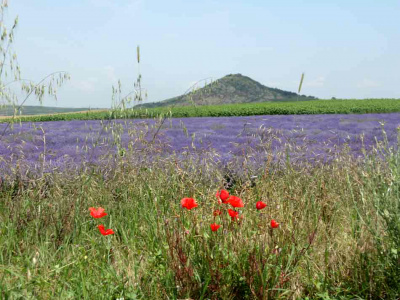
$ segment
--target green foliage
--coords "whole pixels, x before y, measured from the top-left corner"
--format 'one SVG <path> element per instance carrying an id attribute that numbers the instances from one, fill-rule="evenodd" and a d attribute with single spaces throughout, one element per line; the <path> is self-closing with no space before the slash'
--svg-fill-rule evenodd
<path id="1" fill-rule="evenodd" d="M 396 99 L 367 99 L 365 100 L 320 100 L 310 101 L 267 103 L 237 104 L 213 106 L 177 106 L 169 108 L 134 109 L 112 110 L 112 118 L 148 118 L 159 117 L 162 115 L 170 115 L 175 118 L 188 117 L 219 117 L 240 116 L 263 115 L 281 115 L 304 114 L 353 114 L 400 112 L 400 100 Z M 31 116 L 16 118 L 20 121 L 42 122 L 47 121 L 91 120 L 99 119 L 106 119 L 110 117 L 110 112 L 106 111 L 90 111 L 92 112 L 59 114 L 39 116 Z M 0 119 L 0 121 L 7 122 L 7 119 Z"/>
<path id="2" fill-rule="evenodd" d="M 384 162 L 373 156 L 364 163 L 357 163 L 342 157 L 342 161 L 328 165 L 311 165 L 300 168 L 267 168 L 276 171 L 263 173 L 253 182 L 240 182 L 230 192 L 241 197 L 245 204 L 242 213 L 244 217 L 240 222 L 232 222 L 226 213 L 215 219 L 212 214 L 214 209 L 225 209 L 215 200 L 215 191 L 224 185 L 224 175 L 215 164 L 207 164 L 207 173 L 190 171 L 198 168 L 195 161 L 181 161 L 178 167 L 174 158 L 140 168 L 121 162 L 107 180 L 100 171 L 93 170 L 70 176 L 56 173 L 31 181 L 2 182 L 0 190 L 0 298 L 59 298 L 66 299 L 91 298 L 160 299 L 164 298 L 221 299 L 277 299 L 296 298 L 321 299 L 394 299 L 399 296 L 398 275 L 399 177 L 399 153 L 392 152 L 392 157 Z M 101 236 L 87 209 L 92 206 L 103 206 L 109 215 L 100 221 L 108 228 L 113 228 L 117 233 L 112 236 Z M 180 198 L 194 195 L 200 206 L 190 211 L 180 208 Z M 272 217 L 280 221 L 280 228 L 272 230 L 267 226 Z M 255 210 L 255 202 L 261 199 L 269 205 L 262 211 Z M 209 225 L 215 221 L 223 226 L 218 232 L 211 232 Z"/>
<path id="3" fill-rule="evenodd" d="M 299 95 L 295 93 L 282 90 L 275 88 L 269 88 L 250 78 L 239 74 L 229 74 L 229 75 L 205 85 L 203 88 L 198 88 L 196 84 L 190 93 L 186 93 L 180 96 L 162 101 L 152 103 L 140 104 L 139 107 L 147 108 L 164 107 L 174 105 L 186 106 L 195 105 L 215 105 L 241 103 L 250 103 L 276 101 L 311 100 L 315 100 L 315 98 L 310 96 Z"/>

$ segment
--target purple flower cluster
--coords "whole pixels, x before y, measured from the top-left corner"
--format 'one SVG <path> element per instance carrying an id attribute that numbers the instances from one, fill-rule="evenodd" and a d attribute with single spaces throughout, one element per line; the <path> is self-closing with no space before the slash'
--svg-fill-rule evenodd
<path id="1" fill-rule="evenodd" d="M 291 161 L 328 161 L 344 150 L 356 157 L 363 156 L 362 149 L 368 151 L 378 143 L 384 142 L 382 123 L 386 132 L 389 146 L 397 148 L 397 128 L 400 122 L 400 113 L 388 114 L 342 115 L 304 115 L 198 118 L 169 119 L 162 124 L 161 130 L 157 130 L 160 124 L 157 120 L 120 120 L 112 123 L 103 131 L 101 121 L 69 121 L 15 124 L 13 129 L 8 131 L 0 140 L 0 165 L 2 172 L 24 162 L 32 170 L 43 168 L 47 170 L 77 167 L 83 164 L 98 164 L 130 151 L 155 155 L 184 157 L 188 155 L 203 155 L 212 153 L 214 160 L 224 165 L 234 162 L 250 161 L 260 166 L 270 157 L 290 158 Z M 0 124 L 0 133 L 6 124 Z M 116 142 L 121 140 L 120 147 Z"/>

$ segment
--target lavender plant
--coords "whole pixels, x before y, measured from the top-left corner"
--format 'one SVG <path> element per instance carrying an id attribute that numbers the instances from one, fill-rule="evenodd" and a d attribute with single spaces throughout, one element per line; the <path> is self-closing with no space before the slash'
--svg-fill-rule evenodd
<path id="1" fill-rule="evenodd" d="M 93 121 L 48 122 L 41 124 L 23 123 L 5 136 L 0 151 L 3 162 L 7 161 L 14 166 L 18 161 L 23 162 L 31 169 L 38 163 L 40 155 L 44 153 L 43 134 L 39 126 L 46 132 L 46 169 L 50 171 L 56 166 L 62 169 L 66 167 L 78 167 L 86 162 L 92 165 L 101 165 L 101 161 L 113 158 L 122 159 L 123 153 L 128 154 L 125 159 L 137 157 L 149 157 L 155 155 L 183 157 L 187 154 L 201 156 L 208 152 L 214 152 L 214 161 L 237 172 L 241 169 L 238 165 L 246 163 L 253 176 L 256 171 L 255 167 L 263 165 L 272 156 L 276 162 L 285 160 L 288 154 L 291 161 L 297 163 L 309 161 L 320 162 L 328 162 L 334 160 L 340 152 L 347 151 L 355 158 L 365 157 L 364 151 L 369 151 L 378 143 L 382 144 L 386 140 L 387 146 L 397 148 L 397 130 L 399 114 L 395 114 L 345 115 L 315 115 L 312 119 L 307 116 L 265 116 L 243 117 L 171 119 L 160 126 L 161 121 L 153 120 L 111 120 L 104 123 Z M 380 121 L 385 121 L 385 137 L 382 132 Z M 0 124 L 1 131 L 7 124 Z M 157 136 L 156 142 L 153 136 Z"/>

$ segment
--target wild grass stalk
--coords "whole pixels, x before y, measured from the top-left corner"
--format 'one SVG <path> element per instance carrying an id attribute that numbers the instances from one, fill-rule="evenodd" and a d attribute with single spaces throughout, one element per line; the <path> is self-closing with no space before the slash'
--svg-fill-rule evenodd
<path id="1" fill-rule="evenodd" d="M 3 184 L 1 188 L 0 238 L 1 242 L 0 263 L 0 282 L 2 297 L 32 297 L 47 298 L 51 295 L 63 298 L 117 297 L 134 298 L 219 298 L 223 299 L 246 298 L 252 299 L 305 298 L 392 298 L 398 296 L 398 258 L 399 176 L 398 153 L 392 151 L 392 156 L 388 161 L 376 156 L 357 164 L 349 160 L 299 168 L 269 169 L 250 184 L 236 181 L 229 189 L 230 193 L 240 196 L 245 204 L 240 213 L 244 218 L 233 222 L 226 212 L 225 204 L 218 204 L 214 192 L 226 184 L 223 172 L 217 164 L 208 163 L 208 174 L 189 171 L 197 168 L 194 160 L 178 167 L 174 159 L 165 158 L 142 166 L 127 166 L 122 161 L 117 164 L 113 177 L 105 179 L 100 172 L 93 172 L 70 178 L 54 174 L 49 185 L 46 177 L 23 183 Z M 115 236 L 101 237 L 88 212 L 88 206 L 104 206 L 110 217 L 105 223 L 106 228 L 115 228 Z M 187 212 L 180 207 L 180 199 L 188 196 L 196 198 L 200 206 Z M 267 204 L 265 210 L 257 211 L 254 204 L 259 200 L 264 200 Z M 280 227 L 273 230 L 268 223 L 273 218 L 279 221 Z M 214 221 L 223 226 L 215 233 L 209 229 Z M 213 216 L 214 209 L 221 209 L 223 214 L 217 217 Z M 215 178 L 219 181 L 210 181 L 209 172 Z"/>

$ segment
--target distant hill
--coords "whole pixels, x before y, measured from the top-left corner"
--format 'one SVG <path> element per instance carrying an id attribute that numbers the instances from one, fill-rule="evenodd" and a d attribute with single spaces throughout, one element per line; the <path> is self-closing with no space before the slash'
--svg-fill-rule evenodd
<path id="1" fill-rule="evenodd" d="M 41 115 L 52 114 L 61 113 L 78 112 L 92 110 L 96 110 L 98 109 L 82 108 L 73 108 L 57 107 L 35 106 L 23 106 L 21 110 L 21 115 Z M 0 116 L 12 116 L 14 112 L 14 107 L 10 106 L 1 107 L 0 105 Z"/>
<path id="2" fill-rule="evenodd" d="M 295 93 L 282 90 L 275 88 L 269 88 L 254 80 L 246 76 L 239 74 L 230 74 L 188 94 L 179 96 L 159 102 L 140 104 L 139 106 L 148 108 L 175 105 L 181 106 L 194 105 L 214 105 L 240 103 L 271 102 L 284 101 L 294 101 L 315 100 L 315 97 L 309 96 L 299 95 Z"/>

